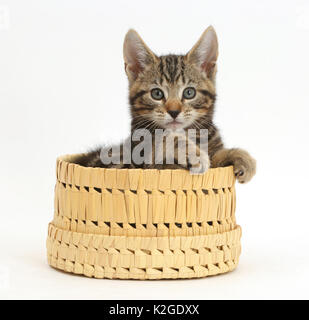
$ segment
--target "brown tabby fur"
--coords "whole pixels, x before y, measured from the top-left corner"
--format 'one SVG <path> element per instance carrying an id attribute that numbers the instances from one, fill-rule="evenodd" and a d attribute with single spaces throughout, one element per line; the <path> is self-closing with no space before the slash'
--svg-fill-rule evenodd
<path id="1" fill-rule="evenodd" d="M 134 30 L 130 30 L 126 37 L 124 47 L 125 68 L 129 79 L 129 97 L 131 116 L 131 130 L 146 128 L 153 133 L 155 129 L 168 129 L 166 122 L 169 112 L 178 111 L 181 118 L 182 124 L 178 125 L 183 129 L 208 129 L 208 154 L 211 167 L 217 167 L 233 165 L 235 174 L 239 182 L 244 183 L 252 178 L 256 170 L 256 162 L 247 152 L 241 149 L 225 149 L 217 127 L 213 124 L 213 120 L 216 96 L 215 83 L 217 51 L 217 38 L 213 28 L 209 27 L 204 33 L 198 42 L 187 55 L 174 55 L 156 56 L 146 45 Z M 184 167 L 188 170 L 191 165 L 188 158 L 186 165 L 177 165 L 177 158 L 175 166 L 164 163 L 160 165 L 135 164 L 127 165 L 103 165 L 100 159 L 100 148 L 91 152 L 84 154 L 77 159 L 77 163 L 86 166 L 96 167 L 141 168 L 156 168 L 160 169 Z M 181 94 L 186 87 L 193 87 L 196 91 L 196 96 L 192 99 L 185 99 Z M 163 90 L 164 98 L 159 101 L 153 99 L 150 92 L 154 88 L 159 88 Z M 207 150 L 199 150 L 197 147 L 199 156 L 202 152 L 207 155 Z"/>

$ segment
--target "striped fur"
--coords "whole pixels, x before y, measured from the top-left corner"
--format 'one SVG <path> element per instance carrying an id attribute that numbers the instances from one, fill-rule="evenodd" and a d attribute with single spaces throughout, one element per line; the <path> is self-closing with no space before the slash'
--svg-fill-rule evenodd
<path id="1" fill-rule="evenodd" d="M 125 68 L 129 81 L 129 100 L 131 115 L 131 128 L 132 132 L 136 129 L 149 129 L 154 136 L 155 129 L 168 129 L 176 131 L 178 129 L 208 129 L 208 150 L 200 150 L 198 154 L 207 153 L 212 167 L 234 165 L 235 174 L 240 182 L 248 182 L 255 173 L 255 161 L 246 151 L 239 149 L 225 149 L 219 132 L 213 121 L 216 97 L 215 83 L 217 51 L 217 38 L 214 30 L 211 26 L 204 33 L 195 46 L 185 55 L 177 55 L 171 54 L 162 56 L 158 56 L 153 53 L 134 30 L 130 30 L 126 36 L 124 44 L 124 52 Z M 104 167 L 100 159 L 100 148 L 80 157 L 77 162 L 85 166 Z M 177 158 L 175 166 L 164 163 L 160 165 L 135 164 L 134 162 L 130 165 L 111 165 L 107 167 L 148 168 L 174 168 L 183 167 L 177 164 Z M 194 98 L 190 99 L 185 98 L 184 93 L 185 88 L 193 88 L 195 92 Z M 164 95 L 161 100 L 156 100 L 152 95 L 152 89 L 160 89 Z M 189 169 L 191 165 L 189 159 L 185 167 Z M 173 116 L 178 115 L 174 120 Z M 177 142 L 174 147 L 177 149 Z"/>

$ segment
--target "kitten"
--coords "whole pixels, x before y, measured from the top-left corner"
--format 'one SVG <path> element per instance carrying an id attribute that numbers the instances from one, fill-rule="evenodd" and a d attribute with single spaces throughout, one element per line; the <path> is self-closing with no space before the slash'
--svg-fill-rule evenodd
<path id="1" fill-rule="evenodd" d="M 218 43 L 215 31 L 210 25 L 204 32 L 198 41 L 186 55 L 172 55 L 158 56 L 153 53 L 143 41 L 136 31 L 129 29 L 124 41 L 124 53 L 125 69 L 129 82 L 129 99 L 131 115 L 131 128 L 132 132 L 137 129 L 149 129 L 153 138 L 155 129 L 166 129 L 172 134 L 180 129 L 208 129 L 208 150 L 196 147 L 197 155 L 201 157 L 204 171 L 211 167 L 219 167 L 233 165 L 235 175 L 240 183 L 248 182 L 254 175 L 256 171 L 256 163 L 246 150 L 238 149 L 225 149 L 218 130 L 213 122 L 216 94 L 215 86 L 216 64 L 218 53 Z M 161 169 L 182 167 L 187 169 L 191 168 L 190 158 L 186 155 L 186 162 L 180 165 L 176 162 L 173 166 L 164 162 L 160 165 L 144 163 L 140 164 L 132 163 L 128 165 L 121 162 L 117 165 L 103 165 L 100 155 L 102 149 L 98 149 L 80 156 L 75 162 L 84 166 L 93 167 L 144 168 L 156 168 Z M 188 139 L 183 137 L 186 141 L 187 147 L 193 143 Z M 177 137 L 175 147 L 182 138 Z M 120 150 L 120 157 L 122 156 L 123 144 Z M 136 145 L 132 142 L 132 148 Z M 152 156 L 155 157 L 155 149 Z"/>

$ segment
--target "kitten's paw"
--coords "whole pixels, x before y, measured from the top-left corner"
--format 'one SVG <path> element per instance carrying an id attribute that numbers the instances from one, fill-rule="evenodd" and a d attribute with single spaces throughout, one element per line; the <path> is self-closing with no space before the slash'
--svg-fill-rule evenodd
<path id="1" fill-rule="evenodd" d="M 250 156 L 247 152 L 243 150 L 239 150 L 237 157 L 234 158 L 232 162 L 233 164 L 234 172 L 235 176 L 239 183 L 246 183 L 250 181 L 255 174 L 256 172 L 256 163 L 255 159 Z"/>
<path id="2" fill-rule="evenodd" d="M 198 159 L 191 159 L 193 160 L 192 162 L 189 155 L 187 161 L 188 165 L 188 170 L 189 170 L 191 174 L 202 174 L 206 172 L 210 167 L 210 160 L 208 154 L 204 152 L 200 151 L 199 154 L 199 158 L 197 162 L 196 160 Z"/>
<path id="3" fill-rule="evenodd" d="M 256 172 L 256 162 L 254 158 L 246 151 L 242 149 L 222 149 L 217 151 L 212 158 L 211 163 L 212 161 L 212 167 L 221 167 L 233 165 L 234 171 L 235 176 L 239 183 L 246 183 L 252 179 Z"/>

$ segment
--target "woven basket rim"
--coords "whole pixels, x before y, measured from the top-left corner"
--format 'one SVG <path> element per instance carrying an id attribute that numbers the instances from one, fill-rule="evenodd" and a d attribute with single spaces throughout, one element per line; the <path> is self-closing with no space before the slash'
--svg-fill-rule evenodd
<path id="1" fill-rule="evenodd" d="M 210 189 L 208 188 L 217 189 L 231 187 L 235 184 L 235 178 L 232 166 L 225 167 L 211 168 L 202 174 L 191 174 L 188 170 L 182 169 L 143 169 L 139 168 L 133 169 L 128 169 L 89 167 L 82 166 L 74 163 L 75 159 L 81 154 L 68 154 L 57 158 L 56 171 L 56 175 L 59 182 L 91 187 L 98 187 L 103 184 L 107 188 L 112 188 L 138 190 L 136 189 L 153 190 L 176 190 L 180 189 L 187 190 Z"/>
<path id="2" fill-rule="evenodd" d="M 188 172 L 188 170 L 184 169 L 152 169 L 130 168 L 112 168 L 90 167 L 86 167 L 78 164 L 74 162 L 76 158 L 84 154 L 82 153 L 75 153 L 73 154 L 67 154 L 59 156 L 58 156 L 56 160 L 58 164 L 59 161 L 65 162 L 76 167 L 84 168 L 89 169 L 94 169 L 102 171 L 108 170 L 109 171 L 122 171 L 126 170 L 133 171 L 150 171 L 154 172 L 171 171 L 184 172 Z M 214 174 L 218 173 L 220 171 L 224 171 L 222 170 L 229 171 L 234 167 L 231 165 L 229 166 L 220 167 L 214 168 L 210 168 L 204 173 L 199 175 L 203 175 L 209 172 L 210 172 Z"/>
<path id="3" fill-rule="evenodd" d="M 139 189 L 152 190 L 175 190 L 179 189 L 188 190 L 192 189 L 196 190 L 201 189 L 218 189 L 226 187 L 231 188 L 235 183 L 235 178 L 232 166 L 225 167 L 211 168 L 202 174 L 191 174 L 190 171 L 183 169 L 128 169 L 108 168 L 86 167 L 74 163 L 75 159 L 81 154 L 71 154 L 57 157 L 56 172 L 57 180 L 63 183 L 74 184 L 81 186 L 96 187 L 103 184 L 108 188 L 128 189 L 135 190 Z"/>

